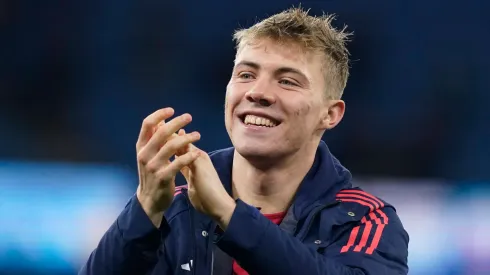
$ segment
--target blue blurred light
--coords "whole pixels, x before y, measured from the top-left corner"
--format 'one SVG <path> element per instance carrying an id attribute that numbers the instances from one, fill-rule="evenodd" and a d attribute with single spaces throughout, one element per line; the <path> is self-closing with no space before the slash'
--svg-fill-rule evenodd
<path id="1" fill-rule="evenodd" d="M 123 168 L 107 165 L 52 163 L 0 162 L 0 269 L 71 270 L 78 267 L 80 262 L 86 258 L 98 240 L 123 207 L 128 198 L 132 193 L 137 182 L 134 173 Z"/>

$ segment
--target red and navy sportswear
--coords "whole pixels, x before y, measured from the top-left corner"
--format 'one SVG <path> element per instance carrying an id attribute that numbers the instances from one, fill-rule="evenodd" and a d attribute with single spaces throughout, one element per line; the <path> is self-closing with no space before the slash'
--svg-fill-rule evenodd
<path id="1" fill-rule="evenodd" d="M 185 186 L 177 189 L 173 204 L 166 213 L 159 230 L 155 227 L 144 212 L 135 196 L 131 198 L 123 211 L 102 238 L 100 242 L 80 271 L 81 275 L 143 274 L 154 275 L 229 275 L 233 273 L 233 260 L 251 275 L 408 275 L 407 257 L 409 237 L 392 205 L 358 188 L 352 188 L 351 175 L 330 152 L 326 144 L 321 141 L 317 151 L 314 164 L 302 182 L 291 206 L 280 224 L 276 225 L 255 208 L 239 200 L 226 231 L 222 232 L 212 220 L 196 211 L 190 204 Z M 226 190 L 231 194 L 231 172 L 234 149 L 228 148 L 209 154 Z"/>

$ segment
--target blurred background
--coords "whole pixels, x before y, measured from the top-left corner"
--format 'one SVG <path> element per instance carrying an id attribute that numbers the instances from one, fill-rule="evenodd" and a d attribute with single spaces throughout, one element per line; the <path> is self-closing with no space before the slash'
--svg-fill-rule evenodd
<path id="1" fill-rule="evenodd" d="M 234 46 L 230 36 L 236 28 L 250 26 L 258 20 L 299 3 L 295 1 L 270 0 L 261 2 L 217 1 L 115 0 L 55 1 L 0 0 L 0 274 L 75 274 L 137 187 L 135 144 L 142 119 L 160 107 L 173 106 L 178 114 L 189 112 L 195 119 L 188 131 L 198 129 L 202 134 L 201 148 L 209 151 L 231 145 L 222 122 L 225 88 L 233 66 Z M 434 1 L 422 3 L 415 1 L 306 1 L 301 4 L 313 14 L 334 13 L 338 14 L 337 27 L 347 24 L 355 36 L 349 47 L 353 59 L 350 79 L 344 97 L 348 107 L 343 123 L 324 136 L 331 150 L 353 174 L 358 185 L 394 204 L 411 238 L 409 258 L 410 275 L 471 275 L 490 274 L 490 119 L 490 22 L 488 1 Z"/>

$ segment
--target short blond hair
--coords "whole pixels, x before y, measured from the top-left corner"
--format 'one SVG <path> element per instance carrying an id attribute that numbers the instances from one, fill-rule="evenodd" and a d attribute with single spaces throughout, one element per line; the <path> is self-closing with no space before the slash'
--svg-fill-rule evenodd
<path id="1" fill-rule="evenodd" d="M 309 10 L 299 8 L 292 8 L 269 17 L 248 28 L 238 30 L 234 33 L 233 38 L 239 51 L 246 44 L 254 40 L 264 38 L 269 38 L 277 41 L 281 43 L 296 43 L 305 50 L 313 52 L 319 52 L 325 54 L 325 61 L 326 97 L 334 99 L 340 99 L 346 86 L 347 81 L 349 74 L 349 52 L 346 46 L 351 33 L 345 33 L 346 27 L 338 30 L 332 26 L 332 22 L 335 18 L 334 14 L 318 16 L 313 16 L 309 15 Z"/>

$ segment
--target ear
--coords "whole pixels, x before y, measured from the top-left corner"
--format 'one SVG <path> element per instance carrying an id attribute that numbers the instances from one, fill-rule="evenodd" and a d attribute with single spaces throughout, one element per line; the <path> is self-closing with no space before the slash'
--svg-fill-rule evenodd
<path id="1" fill-rule="evenodd" d="M 325 104 L 321 118 L 320 124 L 320 128 L 323 130 L 329 130 L 334 128 L 342 119 L 344 115 L 345 111 L 345 102 L 342 100 L 327 100 L 326 99 Z"/>

